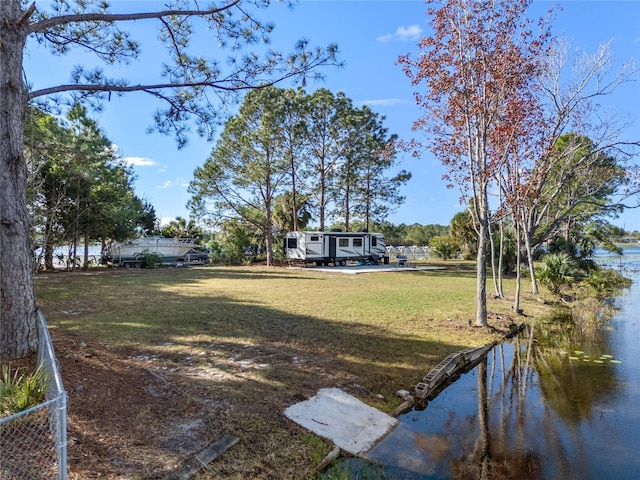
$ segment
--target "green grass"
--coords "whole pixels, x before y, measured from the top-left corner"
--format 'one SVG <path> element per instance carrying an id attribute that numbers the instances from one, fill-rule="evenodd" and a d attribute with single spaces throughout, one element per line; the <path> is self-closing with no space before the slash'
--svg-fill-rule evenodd
<path id="1" fill-rule="evenodd" d="M 38 278 L 38 301 L 51 326 L 81 332 L 93 340 L 116 346 L 166 348 L 185 350 L 212 343 L 224 343 L 236 345 L 266 345 L 338 357 L 370 370 L 385 368 L 424 369 L 451 350 L 483 344 L 490 339 L 487 331 L 466 328 L 467 319 L 474 316 L 475 276 L 469 271 L 438 272 L 432 271 L 347 275 L 299 270 L 248 268 L 210 268 L 135 270 L 63 276 L 49 275 Z M 490 306 L 493 311 L 500 310 L 507 316 L 510 303 L 502 301 Z M 402 382 L 412 381 L 412 374 L 408 372 Z"/>
<path id="2" fill-rule="evenodd" d="M 87 340 L 115 346 L 187 354 L 192 351 L 215 345 L 236 349 L 249 345 L 257 348 L 266 348 L 291 356 L 316 355 L 340 364 L 340 368 L 358 374 L 391 398 L 396 388 L 413 385 L 435 364 L 449 353 L 466 347 L 483 345 L 495 337 L 489 331 L 468 327 L 467 320 L 475 315 L 475 274 L 470 270 L 426 271 L 349 275 L 277 268 L 240 267 L 236 268 L 206 268 L 102 271 L 92 274 L 38 276 L 37 293 L 39 304 L 52 327 L 81 332 Z M 510 314 L 510 301 L 490 301 L 489 309 L 506 317 Z M 529 309 L 540 307 L 531 301 Z"/>
<path id="3" fill-rule="evenodd" d="M 401 403 L 394 393 L 400 389 L 412 390 L 418 381 L 448 354 L 468 347 L 482 345 L 497 338 L 501 332 L 468 327 L 475 310 L 475 274 L 472 269 L 390 272 L 353 275 L 262 267 L 199 267 L 184 269 L 164 269 L 100 270 L 88 273 L 40 275 L 36 281 L 38 302 L 53 332 L 69 332 L 82 344 L 101 344 L 127 358 L 143 357 L 156 359 L 150 367 L 174 371 L 178 388 L 193 398 L 219 401 L 234 407 L 210 418 L 212 432 L 231 432 L 246 439 L 225 455 L 224 467 L 238 473 L 224 478 L 256 478 L 256 471 L 269 471 L 272 478 L 309 478 L 322 455 L 331 449 L 328 443 L 315 444 L 291 422 L 273 414 L 327 386 L 337 386 L 387 412 Z M 489 310 L 502 316 L 489 321 L 504 331 L 511 320 L 511 300 L 489 300 Z M 527 315 L 537 315 L 544 306 L 526 296 L 521 304 Z M 222 476 L 213 466 L 209 479 Z M 506 291 L 513 291 L 513 285 L 507 282 Z M 273 450 L 281 452 L 274 459 Z"/>

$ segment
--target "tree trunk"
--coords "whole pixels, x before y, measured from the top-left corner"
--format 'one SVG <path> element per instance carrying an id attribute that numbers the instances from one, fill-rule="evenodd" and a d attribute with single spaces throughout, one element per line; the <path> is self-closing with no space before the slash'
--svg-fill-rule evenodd
<path id="1" fill-rule="evenodd" d="M 296 170 L 295 157 L 292 148 L 289 153 L 289 157 L 290 162 L 289 166 L 291 173 L 292 202 L 291 209 L 292 207 L 292 215 L 293 231 L 298 231 L 298 213 L 296 181 Z"/>
<path id="2" fill-rule="evenodd" d="M 498 285 L 497 271 L 496 262 L 495 247 L 495 243 L 493 235 L 493 232 L 489 232 L 489 236 L 491 257 L 491 265 L 492 275 L 494 286 L 494 294 L 496 298 L 501 298 L 501 294 Z"/>
<path id="3" fill-rule="evenodd" d="M 266 261 L 267 266 L 272 266 L 274 261 L 273 238 L 273 233 L 272 224 L 273 220 L 271 196 L 271 183 L 267 177 L 266 184 L 266 192 L 264 197 L 265 205 L 265 218 L 264 233 L 265 237 Z"/>
<path id="4" fill-rule="evenodd" d="M 498 275 L 498 287 L 500 294 L 500 298 L 504 298 L 503 282 L 504 270 L 504 247 L 505 241 L 504 226 L 504 222 L 505 221 L 501 220 L 499 226 L 500 235 L 499 244 L 499 252 Z"/>
<path id="5" fill-rule="evenodd" d="M 326 186 L 325 184 L 326 180 L 326 176 L 324 172 L 322 172 L 320 178 L 320 189 L 319 212 L 319 230 L 324 232 L 325 228 L 325 196 Z"/>
<path id="6" fill-rule="evenodd" d="M 537 295 L 539 292 L 537 281 L 535 274 L 535 269 L 533 257 L 533 251 L 531 237 L 531 229 L 530 222 L 525 221 L 524 216 L 523 217 L 524 222 L 523 227 L 523 233 L 529 271 L 530 278 L 532 287 L 531 288 L 531 294 Z"/>
<path id="7" fill-rule="evenodd" d="M 573 256 L 573 254 L 571 246 L 571 217 L 569 216 L 566 221 L 564 233 L 564 250 L 567 255 L 571 257 Z"/>
<path id="8" fill-rule="evenodd" d="M 84 237 L 84 241 L 83 262 L 83 270 L 87 272 L 89 265 L 89 246 L 90 238 L 89 234 L 85 232 Z"/>
<path id="9" fill-rule="evenodd" d="M 521 229 L 518 221 L 516 221 L 514 227 L 515 225 L 516 247 L 516 283 L 515 296 L 513 308 L 516 315 L 520 313 L 521 280 L 521 253 L 522 243 L 520 233 Z"/>
<path id="10" fill-rule="evenodd" d="M 488 243 L 488 219 L 485 211 L 479 221 L 478 249 L 477 258 L 477 280 L 476 315 L 475 326 L 487 327 L 487 309 L 486 292 L 487 264 L 486 260 Z"/>
<path id="11" fill-rule="evenodd" d="M 25 38 L 24 25 L 18 25 L 22 13 L 20 0 L 1 0 L 0 5 L 0 36 L 2 43 L 0 50 L 0 256 L 0 358 L 18 358 L 26 356 L 37 349 L 36 311 L 32 272 L 32 258 L 29 242 L 29 221 L 26 196 L 27 170 L 23 152 L 24 140 L 24 116 L 27 92 L 23 80 L 22 60 Z"/>
<path id="12" fill-rule="evenodd" d="M 350 231 L 350 188 L 349 184 L 346 185 L 345 196 L 345 203 L 344 207 L 345 215 L 345 231 L 348 232 Z"/>
<path id="13" fill-rule="evenodd" d="M 271 232 L 269 231 L 270 232 L 266 232 L 266 238 L 265 236 L 267 254 L 266 261 L 267 266 L 272 266 L 273 264 L 273 259 L 274 255 L 273 250 L 273 240 Z"/>
<path id="14" fill-rule="evenodd" d="M 53 271 L 54 269 L 53 259 L 54 255 L 53 235 L 52 216 L 48 213 L 45 221 L 44 238 L 43 246 L 44 252 L 44 267 L 45 271 Z M 49 209 L 46 211 L 50 212 L 53 210 Z"/>

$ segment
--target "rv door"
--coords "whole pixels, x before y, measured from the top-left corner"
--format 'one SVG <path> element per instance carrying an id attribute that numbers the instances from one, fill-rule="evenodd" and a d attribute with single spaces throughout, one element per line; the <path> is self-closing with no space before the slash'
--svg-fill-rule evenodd
<path id="1" fill-rule="evenodd" d="M 335 259 L 336 257 L 337 249 L 336 244 L 337 238 L 334 236 L 328 236 L 329 240 L 329 250 L 328 248 L 330 258 Z"/>

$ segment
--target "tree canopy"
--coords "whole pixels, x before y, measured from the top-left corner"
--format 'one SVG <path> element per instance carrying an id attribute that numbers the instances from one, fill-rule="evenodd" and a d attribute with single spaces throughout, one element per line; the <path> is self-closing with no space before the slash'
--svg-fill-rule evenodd
<path id="1" fill-rule="evenodd" d="M 367 107 L 356 108 L 346 96 L 321 90 L 307 96 L 304 92 L 267 87 L 250 93 L 245 99 L 238 115 L 229 120 L 211 155 L 203 167 L 197 169 L 190 187 L 193 198 L 190 204 L 200 217 L 212 217 L 219 222 L 226 219 L 240 219 L 260 231 L 264 237 L 268 263 L 273 262 L 273 231 L 288 218 L 286 223 L 294 228 L 316 219 L 322 227 L 329 216 L 349 230 L 351 221 L 361 221 L 365 228 L 386 218 L 387 213 L 404 201 L 398 188 L 411 177 L 407 171 L 388 173 L 396 165 L 394 139 L 382 125 L 383 119 Z M 284 209 L 282 202 L 291 202 Z M 284 219 L 282 212 L 288 212 Z"/>
<path id="2" fill-rule="evenodd" d="M 477 268 L 477 302 L 476 325 L 486 325 L 486 258 L 497 249 L 504 253 L 507 240 L 506 226 L 514 230 L 517 280 L 514 311 L 519 311 L 520 267 L 521 253 L 525 253 L 530 268 L 533 293 L 537 293 L 532 253 L 540 242 L 573 229 L 579 222 L 583 224 L 616 214 L 620 209 L 638 205 L 640 188 L 638 166 L 633 164 L 634 149 L 640 145 L 637 140 L 628 141 L 620 136 L 625 120 L 604 113 L 598 98 L 611 94 L 618 86 L 632 79 L 635 69 L 627 64 L 619 72 L 613 71 L 609 44 L 602 45 L 595 54 L 579 56 L 572 65 L 565 42 L 551 37 L 550 16 L 535 23 L 526 16 L 531 0 L 489 1 L 453 0 L 443 3 L 429 0 L 427 12 L 434 33 L 420 42 L 418 55 L 402 55 L 398 60 L 413 85 L 423 88 L 414 95 L 425 114 L 414 123 L 414 129 L 423 132 L 430 149 L 447 169 L 445 178 L 451 186 L 457 186 L 470 214 L 476 236 Z M 499 242 L 494 242 L 494 232 L 499 232 Z"/>
<path id="3" fill-rule="evenodd" d="M 225 106 L 247 90 L 274 84 L 285 79 L 300 80 L 322 75 L 316 68 L 325 65 L 339 65 L 336 45 L 313 49 L 305 40 L 297 43 L 290 54 L 264 48 L 275 25 L 260 20 L 257 15 L 258 9 L 269 5 L 269 0 L 246 1 L 227 0 L 202 9 L 197 1 L 169 0 L 160 10 L 131 12 L 125 2 L 118 3 L 114 12 L 108 2 L 100 0 L 54 1 L 49 11 L 35 2 L 28 5 L 21 0 L 2 0 L 0 4 L 0 37 L 2 41 L 0 54 L 0 216 L 0 358 L 25 356 L 36 348 L 36 306 L 33 284 L 29 237 L 30 220 L 26 202 L 27 172 L 24 154 L 24 121 L 27 104 L 38 101 L 41 107 L 72 106 L 79 103 L 97 106 L 112 95 L 141 92 L 155 97 L 161 106 L 153 117 L 155 131 L 174 135 L 179 145 L 185 145 L 193 127 L 197 133 L 209 137 L 225 115 Z M 29 87 L 29 73 L 22 68 L 28 38 L 33 38 L 54 55 L 62 55 L 79 49 L 98 60 L 98 67 L 79 65 L 70 72 L 68 83 L 46 86 L 35 91 Z M 112 78 L 104 68 L 113 65 L 126 65 L 140 56 L 141 46 L 124 27 L 133 22 L 155 22 L 158 27 L 158 40 L 166 49 L 167 55 L 158 56 L 158 80 L 149 84 L 133 83 L 124 78 Z M 195 51 L 193 38 L 196 33 L 210 35 L 210 46 L 205 53 Z"/>

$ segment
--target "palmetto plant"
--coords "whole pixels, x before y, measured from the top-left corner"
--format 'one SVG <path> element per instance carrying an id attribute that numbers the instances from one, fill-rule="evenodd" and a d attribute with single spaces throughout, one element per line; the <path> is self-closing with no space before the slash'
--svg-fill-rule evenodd
<path id="1" fill-rule="evenodd" d="M 590 271 L 588 276 L 582 280 L 580 286 L 587 290 L 587 294 L 601 300 L 605 298 L 614 296 L 619 293 L 621 289 L 628 288 L 631 284 L 631 280 L 625 277 L 618 272 L 614 270 L 599 268 L 595 268 Z"/>
<path id="2" fill-rule="evenodd" d="M 0 377 L 0 417 L 9 416 L 18 413 L 34 406 L 41 402 L 44 397 L 48 381 L 48 376 L 41 364 L 32 374 L 27 374 L 21 369 L 16 369 L 12 372 L 10 365 L 3 365 Z"/>
<path id="3" fill-rule="evenodd" d="M 577 266 L 570 256 L 564 253 L 547 254 L 543 258 L 543 264 L 537 269 L 536 276 L 541 283 L 547 286 L 554 295 L 560 296 L 561 291 L 564 287 L 569 286 L 577 275 Z"/>

